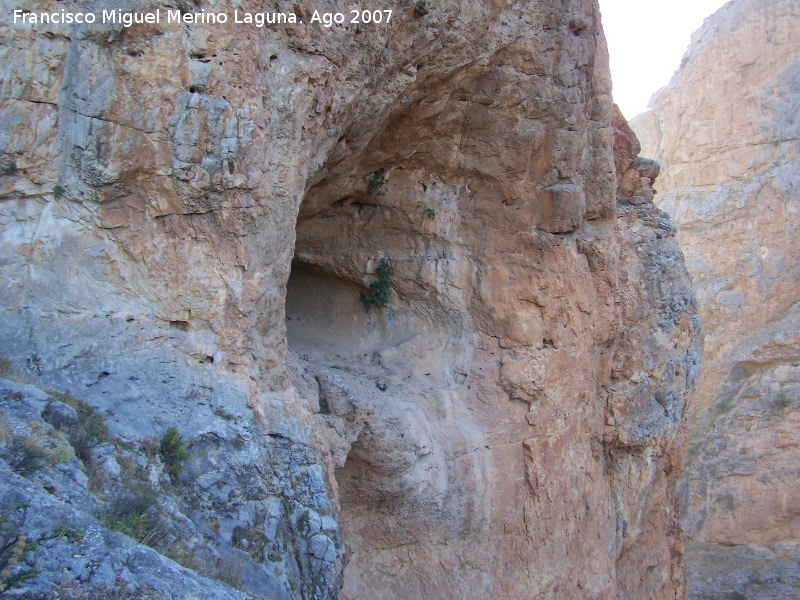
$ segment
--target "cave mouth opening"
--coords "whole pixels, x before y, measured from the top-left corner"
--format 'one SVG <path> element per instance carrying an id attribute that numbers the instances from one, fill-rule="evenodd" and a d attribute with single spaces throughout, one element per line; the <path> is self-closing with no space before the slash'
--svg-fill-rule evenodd
<path id="1" fill-rule="evenodd" d="M 373 354 L 404 343 L 414 336 L 412 325 L 399 307 L 374 307 L 364 303 L 363 297 L 366 287 L 358 282 L 333 273 L 319 266 L 295 260 L 292 264 L 287 290 L 285 311 L 287 336 L 289 348 L 298 354 L 322 360 L 328 357 L 351 358 Z"/>
<path id="2" fill-rule="evenodd" d="M 358 578 L 368 555 L 423 540 L 446 525 L 451 516 L 460 522 L 469 519 L 459 513 L 462 501 L 447 494 L 454 484 L 468 490 L 476 487 L 472 471 L 464 482 L 454 479 L 439 427 L 457 415 L 459 419 L 470 418 L 456 389 L 463 384 L 473 355 L 466 301 L 461 294 L 463 277 L 460 247 L 455 249 L 450 238 L 460 188 L 433 184 L 426 172 L 393 170 L 384 196 L 346 189 L 346 184 L 325 180 L 311 187 L 298 210 L 294 255 L 286 287 L 285 312 L 288 375 L 299 397 L 306 402 L 329 460 L 327 464 L 338 498 L 337 522 L 350 556 L 347 572 Z M 390 293 L 386 304 L 363 302 L 373 283 L 381 283 L 381 265 L 389 265 Z M 378 181 L 379 167 L 352 169 L 369 174 L 353 185 L 368 190 L 370 178 Z M 409 515 L 414 515 L 415 525 L 409 529 Z M 476 431 L 459 425 L 458 431 Z"/>

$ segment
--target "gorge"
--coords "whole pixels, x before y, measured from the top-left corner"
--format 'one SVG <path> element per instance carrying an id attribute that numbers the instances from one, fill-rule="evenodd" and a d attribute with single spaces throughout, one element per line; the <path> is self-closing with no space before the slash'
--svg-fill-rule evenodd
<path id="1" fill-rule="evenodd" d="M 798 325 L 800 293 L 800 257 L 798 250 L 800 163 L 798 118 L 800 102 L 800 5 L 791 1 L 734 0 L 713 15 L 695 35 L 680 68 L 669 85 L 652 98 L 650 111 L 632 120 L 646 153 L 661 162 L 656 203 L 674 217 L 700 305 L 705 341 L 697 404 L 690 410 L 691 442 L 687 467 L 680 484 L 682 529 L 687 537 L 687 559 L 690 597 L 796 598 L 800 584 L 800 504 L 797 496 L 800 425 L 798 418 L 800 344 Z"/>

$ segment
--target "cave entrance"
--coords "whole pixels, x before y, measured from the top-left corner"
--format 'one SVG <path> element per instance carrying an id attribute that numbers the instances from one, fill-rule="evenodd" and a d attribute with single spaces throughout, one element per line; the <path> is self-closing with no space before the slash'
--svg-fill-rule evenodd
<path id="1" fill-rule="evenodd" d="M 338 523 L 350 557 L 344 578 L 357 580 L 372 569 L 369 556 L 429 538 L 430 532 L 471 519 L 459 495 L 448 495 L 451 488 L 474 490 L 483 468 L 470 466 L 484 455 L 468 451 L 463 476 L 449 467 L 456 458 L 446 440 L 459 439 L 456 447 L 470 447 L 475 428 L 470 423 L 452 425 L 454 414 L 467 421 L 470 417 L 455 390 L 463 383 L 473 354 L 460 278 L 464 276 L 448 236 L 451 220 L 444 206 L 455 211 L 458 188 L 423 184 L 431 179 L 425 172 L 396 171 L 391 173 L 391 188 L 385 196 L 354 193 L 343 197 L 341 185 L 324 180 L 308 192 L 298 213 L 295 251 L 286 292 L 287 370 L 298 396 L 309 404 L 322 443 L 328 452 L 339 495 Z M 379 281 L 383 257 L 389 259 L 391 294 L 385 306 L 363 302 L 372 282 Z"/>
<path id="2" fill-rule="evenodd" d="M 387 307 L 376 308 L 365 305 L 362 298 L 365 287 L 356 282 L 326 271 L 319 267 L 294 260 L 287 286 L 286 307 L 286 324 L 289 347 L 296 353 L 319 359 L 336 356 L 343 358 L 370 355 L 390 347 L 401 345 L 413 337 L 411 323 L 400 311 Z"/>

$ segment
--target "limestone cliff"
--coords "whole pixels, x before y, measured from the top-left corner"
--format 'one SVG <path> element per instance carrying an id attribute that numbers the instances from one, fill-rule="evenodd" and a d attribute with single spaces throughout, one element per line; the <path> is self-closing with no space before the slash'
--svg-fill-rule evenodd
<path id="1" fill-rule="evenodd" d="M 682 485 L 682 525 L 689 538 L 687 554 L 691 598 L 722 598 L 734 593 L 751 598 L 794 598 L 800 585 L 800 499 L 797 494 L 800 433 L 800 328 L 800 247 L 797 243 L 800 220 L 800 125 L 798 118 L 800 95 L 800 5 L 792 0 L 733 0 L 706 21 L 694 38 L 672 83 L 652 97 L 651 110 L 633 121 L 646 155 L 661 162 L 657 203 L 673 216 L 700 302 L 705 336 L 704 364 L 699 386 L 688 469 Z"/>
<path id="2" fill-rule="evenodd" d="M 229 24 L 1 25 L 0 112 L 2 259 L 0 342 L 9 374 L 34 386 L 6 383 L 4 461 L 37 490 L 37 502 L 57 503 L 65 516 L 79 510 L 83 529 L 118 545 L 108 526 L 132 535 L 133 518 L 150 519 L 138 541 L 249 595 L 273 598 L 676 598 L 685 590 L 674 485 L 686 446 L 682 415 L 698 369 L 698 322 L 691 287 L 669 219 L 646 200 L 655 167 L 635 160 L 630 130 L 613 119 L 606 51 L 595 1 L 535 2 L 396 2 L 390 23 L 327 27 L 310 21 L 315 11 L 349 13 L 341 2 L 275 3 L 303 23 L 258 28 Z M 130 574 L 130 565 L 98 552 L 96 571 L 31 572 L 18 589 L 52 590 L 57 581 L 84 591 L 113 583 L 161 589 L 153 571 Z M 257 2 L 202 2 L 207 11 L 258 10 Z M 57 535 L 56 549 L 86 544 L 86 536 Z M 147 511 L 131 514 L 118 504 L 151 497 Z M 37 469 L 29 468 L 25 446 L 38 447 Z M 24 525 L 29 513 L 19 506 L 7 521 Z M 191 13 L 202 6 L 179 0 L 170 8 Z M 28 5 L 37 12 L 56 8 L 45 0 Z M 80 9 L 100 11 L 101 3 L 86 0 Z M 136 10 L 168 7 L 142 0 Z M 43 540 L 56 532 L 32 529 Z"/>

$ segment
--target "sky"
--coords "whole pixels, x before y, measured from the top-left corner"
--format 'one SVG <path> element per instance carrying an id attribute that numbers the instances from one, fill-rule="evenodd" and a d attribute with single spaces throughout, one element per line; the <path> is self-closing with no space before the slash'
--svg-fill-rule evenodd
<path id="1" fill-rule="evenodd" d="M 705 18 L 725 4 L 727 0 L 600 0 L 603 27 L 609 48 L 614 100 L 628 120 L 646 110 L 649 97 L 659 89 L 668 84 L 672 75 L 678 68 L 693 32 L 700 28 Z"/>

